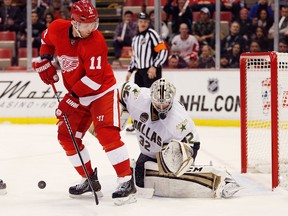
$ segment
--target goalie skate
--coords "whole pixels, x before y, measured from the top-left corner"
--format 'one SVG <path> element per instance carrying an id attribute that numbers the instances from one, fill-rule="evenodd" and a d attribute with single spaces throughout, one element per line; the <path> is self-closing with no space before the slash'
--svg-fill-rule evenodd
<path id="1" fill-rule="evenodd" d="M 240 190 L 242 189 L 238 183 L 233 179 L 232 178 L 228 178 L 226 177 L 223 182 L 220 183 L 217 189 L 215 194 L 217 198 L 229 198 L 231 197 Z"/>
<path id="2" fill-rule="evenodd" d="M 133 178 L 127 181 L 127 177 L 123 177 L 125 178 L 118 178 L 119 184 L 116 190 L 112 195 L 112 199 L 113 199 L 115 205 L 119 205 L 118 206 L 136 202 L 136 187 L 135 187 Z"/>
<path id="3" fill-rule="evenodd" d="M 86 178 L 82 183 L 76 185 L 69 188 L 69 196 L 72 198 L 88 198 L 93 197 L 93 194 L 88 181 Z M 103 197 L 103 195 L 101 191 L 101 186 L 98 179 L 97 172 L 97 168 L 95 168 L 95 169 L 92 176 L 90 178 L 92 185 L 92 186 L 98 197 Z"/>

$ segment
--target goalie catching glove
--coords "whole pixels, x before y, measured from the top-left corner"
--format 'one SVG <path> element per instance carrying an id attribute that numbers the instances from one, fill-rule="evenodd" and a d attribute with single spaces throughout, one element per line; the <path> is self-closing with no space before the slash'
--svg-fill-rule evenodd
<path id="1" fill-rule="evenodd" d="M 38 73 L 41 79 L 44 83 L 48 85 L 52 83 L 55 83 L 59 81 L 59 78 L 57 74 L 56 68 L 52 65 L 51 61 L 47 59 L 44 59 L 39 62 L 32 62 L 32 66 L 34 70 Z"/>
<path id="2" fill-rule="evenodd" d="M 169 173 L 173 173 L 174 175 L 178 177 L 184 174 L 187 170 L 194 162 L 193 153 L 193 149 L 187 144 L 176 140 L 172 140 L 166 147 L 164 147 L 162 151 L 157 153 L 157 155 L 156 155 L 159 168 L 159 172 Z"/>
<path id="3" fill-rule="evenodd" d="M 60 102 L 57 109 L 55 110 L 55 114 L 58 119 L 62 119 L 63 117 L 63 115 L 67 115 L 67 116 L 73 113 L 74 109 L 78 108 L 79 104 L 79 100 L 78 98 L 73 96 L 73 95 L 69 93 L 68 92 Z"/>

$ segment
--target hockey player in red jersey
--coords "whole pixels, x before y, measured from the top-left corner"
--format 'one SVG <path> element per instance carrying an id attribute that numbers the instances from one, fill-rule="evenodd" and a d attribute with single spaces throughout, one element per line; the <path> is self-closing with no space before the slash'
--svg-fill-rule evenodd
<path id="1" fill-rule="evenodd" d="M 82 142 L 82 138 L 93 121 L 96 136 L 106 153 L 117 174 L 119 185 L 115 192 L 111 195 L 115 203 L 119 205 L 136 201 L 135 196 L 136 191 L 130 167 L 130 163 L 128 153 L 126 148 L 120 137 L 119 120 L 119 100 L 116 83 L 116 79 L 107 59 L 108 48 L 102 34 L 97 30 L 99 22 L 97 11 L 89 1 L 78 1 L 71 6 L 71 21 L 63 20 L 55 20 L 42 35 L 42 43 L 40 51 L 41 61 L 33 63 L 33 68 L 39 73 L 41 80 L 47 84 L 58 81 L 56 70 L 52 64 L 53 56 L 56 56 L 60 64 L 64 84 L 68 92 L 61 101 L 55 112 L 56 116 L 59 120 L 58 125 L 58 139 L 70 160 L 80 175 L 85 179 L 85 174 L 67 128 L 63 120 L 63 115 L 66 114 L 76 139 L 82 157 L 93 185 L 95 192 L 101 189 L 97 176 L 97 170 L 93 171 L 88 152 Z M 71 196 L 79 196 L 91 191 L 87 179 L 83 183 L 70 187 L 69 192 Z"/>

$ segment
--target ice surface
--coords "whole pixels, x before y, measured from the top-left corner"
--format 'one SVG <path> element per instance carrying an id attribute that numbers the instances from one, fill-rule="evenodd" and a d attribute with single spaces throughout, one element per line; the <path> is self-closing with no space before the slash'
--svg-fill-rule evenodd
<path id="1" fill-rule="evenodd" d="M 115 173 L 99 143 L 92 135 L 88 134 L 84 137 L 84 141 L 89 151 L 93 166 L 98 166 L 98 174 L 102 185 L 104 197 L 99 199 L 100 203 L 97 207 L 93 198 L 80 200 L 68 198 L 68 188 L 80 181 L 79 176 L 71 165 L 57 141 L 56 131 L 57 127 L 53 125 L 24 125 L 0 124 L 0 176 L 7 184 L 7 195 L 0 196 L 0 216 L 99 216 L 117 216 L 121 215 L 132 216 L 163 215 L 167 216 L 174 215 L 188 216 L 192 215 L 199 216 L 203 215 L 224 216 L 256 216 L 287 215 L 288 205 L 288 191 L 280 188 L 272 192 L 270 175 L 264 174 L 240 174 L 240 128 L 198 127 L 201 138 L 201 147 L 195 164 L 207 165 L 212 161 L 215 166 L 226 167 L 244 189 L 230 199 L 188 198 L 177 199 L 154 197 L 150 199 L 138 198 L 137 203 L 121 206 L 115 206 L 110 196 L 117 185 Z M 127 145 L 131 158 L 137 158 L 139 151 L 135 135 L 129 135 L 121 131 L 122 139 Z M 37 185 L 40 180 L 44 180 L 47 184 L 46 189 L 39 189 Z"/>

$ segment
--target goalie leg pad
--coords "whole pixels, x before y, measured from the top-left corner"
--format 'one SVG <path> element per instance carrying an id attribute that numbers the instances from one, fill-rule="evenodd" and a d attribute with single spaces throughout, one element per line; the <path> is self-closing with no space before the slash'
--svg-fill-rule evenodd
<path id="1" fill-rule="evenodd" d="M 171 173 L 163 173 L 159 172 L 157 164 L 149 161 L 145 163 L 145 176 L 144 180 L 145 188 L 154 188 L 154 195 L 158 196 L 169 197 L 176 197 L 180 198 L 185 197 L 194 198 L 227 198 L 231 197 L 242 188 L 238 184 L 225 169 L 218 168 L 211 166 L 190 166 L 189 168 L 182 176 L 178 177 Z"/>
<path id="2" fill-rule="evenodd" d="M 163 197 L 184 198 L 210 198 L 214 197 L 214 192 L 212 188 L 214 183 L 214 177 L 217 178 L 211 173 L 205 173 L 198 175 L 185 174 L 178 178 L 174 175 L 170 173 L 159 173 L 157 164 L 152 162 L 146 162 L 145 165 L 145 179 L 144 177 L 145 188 L 154 188 L 154 195 Z"/>

